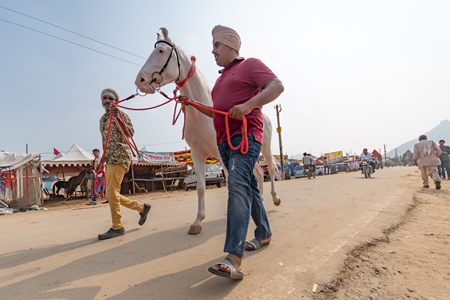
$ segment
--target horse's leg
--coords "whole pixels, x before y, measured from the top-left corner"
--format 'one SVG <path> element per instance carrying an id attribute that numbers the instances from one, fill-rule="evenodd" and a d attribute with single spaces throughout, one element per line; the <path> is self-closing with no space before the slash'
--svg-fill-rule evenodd
<path id="1" fill-rule="evenodd" d="M 275 206 L 279 206 L 281 202 L 281 200 L 277 193 L 275 186 L 275 181 L 277 170 L 276 162 L 269 148 L 269 152 L 263 152 L 263 156 L 264 156 L 268 165 L 268 171 L 270 175 L 271 181 L 271 193 L 273 202 Z"/>
<path id="2" fill-rule="evenodd" d="M 258 162 L 257 162 L 254 167 L 254 174 L 258 182 L 258 186 L 260 193 L 262 201 L 264 200 L 263 192 L 264 174 L 264 173 L 261 167 Z"/>
<path id="3" fill-rule="evenodd" d="M 271 178 L 271 193 L 273 202 L 275 206 L 279 206 L 281 202 L 280 198 L 277 194 L 275 187 L 275 178 L 277 170 L 277 167 L 275 159 L 272 154 L 271 148 L 272 130 L 272 125 L 270 120 L 267 115 L 263 114 L 264 128 L 263 126 L 264 132 L 264 137 L 261 151 L 266 161 L 268 166 L 268 170 Z"/>
<path id="4" fill-rule="evenodd" d="M 196 157 L 194 153 L 192 153 L 192 158 L 196 172 L 197 176 L 197 185 L 198 207 L 197 216 L 195 220 L 191 225 L 189 229 L 188 234 L 194 235 L 200 233 L 202 229 L 201 223 L 205 216 L 205 198 L 206 184 L 205 179 L 206 181 L 205 165 L 206 157 L 200 158 Z"/>

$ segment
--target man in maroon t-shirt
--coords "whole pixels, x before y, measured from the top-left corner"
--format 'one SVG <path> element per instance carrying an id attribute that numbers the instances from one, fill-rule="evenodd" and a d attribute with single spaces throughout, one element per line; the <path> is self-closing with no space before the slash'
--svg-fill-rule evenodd
<path id="1" fill-rule="evenodd" d="M 243 278 L 241 267 L 244 250 L 251 251 L 256 250 L 270 243 L 272 235 L 265 209 L 262 203 L 257 181 L 253 173 L 253 168 L 260 154 L 263 137 L 263 131 L 262 106 L 275 100 L 284 90 L 283 84 L 269 68 L 259 60 L 254 58 L 245 59 L 239 56 L 241 41 L 237 32 L 230 28 L 218 25 L 212 30 L 213 42 L 213 48 L 212 52 L 218 66 L 223 67 L 212 91 L 213 108 L 228 113 L 229 128 L 232 146 L 237 147 L 243 139 L 242 120 L 245 115 L 247 122 L 247 130 L 245 134 L 248 139 L 248 153 L 242 154 L 241 149 L 233 150 L 228 143 L 224 115 L 200 109 L 205 114 L 213 118 L 214 125 L 217 135 L 217 142 L 224 165 L 228 172 L 227 186 L 228 190 L 227 225 L 224 252 L 228 253 L 226 258 L 208 269 L 213 274 L 224 277 L 239 280 Z M 255 238 L 250 241 L 246 242 L 247 231 L 251 216 L 256 225 Z"/>

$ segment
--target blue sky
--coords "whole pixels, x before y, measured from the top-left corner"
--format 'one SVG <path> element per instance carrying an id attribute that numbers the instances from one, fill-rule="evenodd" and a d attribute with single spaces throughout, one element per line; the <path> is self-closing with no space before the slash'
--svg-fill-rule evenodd
<path id="1" fill-rule="evenodd" d="M 218 24 L 229 26 L 238 31 L 242 39 L 241 56 L 261 58 L 285 84 L 285 91 L 277 100 L 263 108 L 276 126 L 275 104 L 282 104 L 280 116 L 284 153 L 292 156 L 307 151 L 317 154 L 339 150 L 360 153 L 363 147 L 380 150 L 386 143 L 388 151 L 432 128 L 449 117 L 450 105 L 450 1 L 220 1 L 138 1 L 25 1 L 1 0 L 0 7 L 0 42 L 2 59 L 0 63 L 0 96 L 2 127 L 0 150 L 24 153 L 28 142 L 28 152 L 43 153 L 44 158 L 51 158 L 53 148 L 66 152 L 75 142 L 88 151 L 102 146 L 97 122 L 103 113 L 100 103 L 100 91 L 107 86 L 116 89 L 122 98 L 135 92 L 134 79 L 152 50 L 159 27 L 166 27 L 172 39 L 188 53 L 197 56 L 197 64 L 212 86 L 217 76 L 218 68 L 211 53 L 211 29 Z M 143 112 L 128 112 L 135 126 L 135 141 L 139 148 L 145 146 L 152 151 L 166 152 L 182 150 L 188 145 L 181 139 L 182 121 L 172 127 L 173 105 Z M 127 105 L 135 107 L 149 107 L 165 100 L 159 94 L 131 100 Z M 11 9 L 126 51 L 120 51 L 17 13 Z M 279 153 L 278 137 L 274 136 L 272 144 L 273 153 Z M 174 87 L 169 86 L 163 89 L 170 94 Z"/>

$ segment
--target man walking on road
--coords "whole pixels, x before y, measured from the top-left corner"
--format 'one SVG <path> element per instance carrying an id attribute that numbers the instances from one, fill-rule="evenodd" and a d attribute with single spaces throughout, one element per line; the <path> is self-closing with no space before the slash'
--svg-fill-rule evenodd
<path id="1" fill-rule="evenodd" d="M 441 164 L 442 165 L 438 166 L 438 171 L 441 178 L 445 179 L 446 177 L 445 173 L 447 173 L 447 179 L 450 179 L 450 161 L 449 157 L 450 151 L 450 147 L 445 145 L 445 140 L 440 140 L 439 143 L 439 147 L 441 150 L 440 161 L 441 159 Z"/>
<path id="2" fill-rule="evenodd" d="M 150 204 L 144 204 L 144 203 L 129 199 L 120 194 L 121 183 L 131 164 L 131 151 L 126 139 L 133 137 L 134 132 L 134 128 L 128 115 L 123 112 L 119 114 L 119 110 L 113 103 L 119 100 L 118 94 L 112 89 L 103 89 L 101 96 L 102 105 L 105 110 L 105 114 L 100 118 L 100 129 L 104 147 L 108 139 L 107 148 L 103 150 L 105 151 L 106 175 L 106 197 L 109 203 L 112 220 L 112 226 L 107 232 L 98 235 L 98 239 L 102 240 L 116 237 L 126 234 L 121 219 L 120 205 L 139 212 L 140 218 L 138 224 L 142 226 L 145 222 L 151 207 Z M 111 128 L 109 128 L 110 116 L 116 117 L 111 119 Z M 124 138 L 123 133 L 131 135 Z"/>
<path id="3" fill-rule="evenodd" d="M 213 103 L 213 108 L 228 113 L 229 130 L 232 146 L 227 143 L 226 121 L 225 116 L 203 109 L 198 109 L 203 113 L 213 118 L 214 127 L 217 134 L 217 143 L 224 165 L 228 172 L 227 184 L 228 192 L 227 221 L 226 236 L 224 252 L 228 253 L 226 258 L 208 269 L 212 274 L 236 280 L 244 279 L 241 270 L 244 250 L 253 251 L 269 244 L 272 236 L 266 212 L 263 205 L 256 178 L 252 172 L 261 150 L 263 138 L 263 127 L 262 106 L 275 100 L 284 90 L 282 83 L 270 69 L 261 61 L 255 58 L 244 58 L 239 56 L 241 41 L 239 34 L 231 28 L 219 25 L 212 29 L 213 47 L 212 53 L 218 66 L 223 68 L 211 92 Z M 255 238 L 250 241 L 246 242 L 246 236 L 251 216 L 256 225 Z M 239 150 L 231 149 L 248 140 L 247 152 L 243 153 Z M 242 128 L 242 120 L 244 116 L 247 120 L 247 127 L 245 132 Z"/>
<path id="4" fill-rule="evenodd" d="M 441 179 L 438 173 L 437 166 L 441 164 L 439 157 L 441 153 L 441 149 L 437 146 L 435 142 L 431 140 L 427 140 L 427 135 L 419 135 L 419 143 L 414 144 L 414 154 L 413 158 L 415 165 L 417 165 L 421 173 L 424 188 L 429 188 L 427 170 L 430 172 L 435 184 L 437 190 L 441 189 Z"/>

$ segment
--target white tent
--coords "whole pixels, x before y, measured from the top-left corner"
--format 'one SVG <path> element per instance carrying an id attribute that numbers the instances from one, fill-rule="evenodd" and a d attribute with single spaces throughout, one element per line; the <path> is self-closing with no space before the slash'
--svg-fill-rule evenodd
<path id="1" fill-rule="evenodd" d="M 42 197 L 41 187 L 40 158 L 39 154 L 0 152 L 0 200 L 2 200 L 12 207 L 15 208 L 22 208 L 34 205 L 41 205 Z"/>
<path id="2" fill-rule="evenodd" d="M 94 159 L 94 155 L 85 150 L 79 146 L 75 143 L 70 149 L 70 150 L 60 157 L 56 156 L 54 159 L 50 160 L 43 161 L 43 165 L 51 167 L 56 166 L 86 166 L 91 165 Z"/>
<path id="3" fill-rule="evenodd" d="M 4 152 L 0 152 L 0 168 L 9 170 L 16 169 L 20 166 L 21 166 L 38 157 L 39 157 L 39 154 L 30 154 L 20 153 Z"/>

